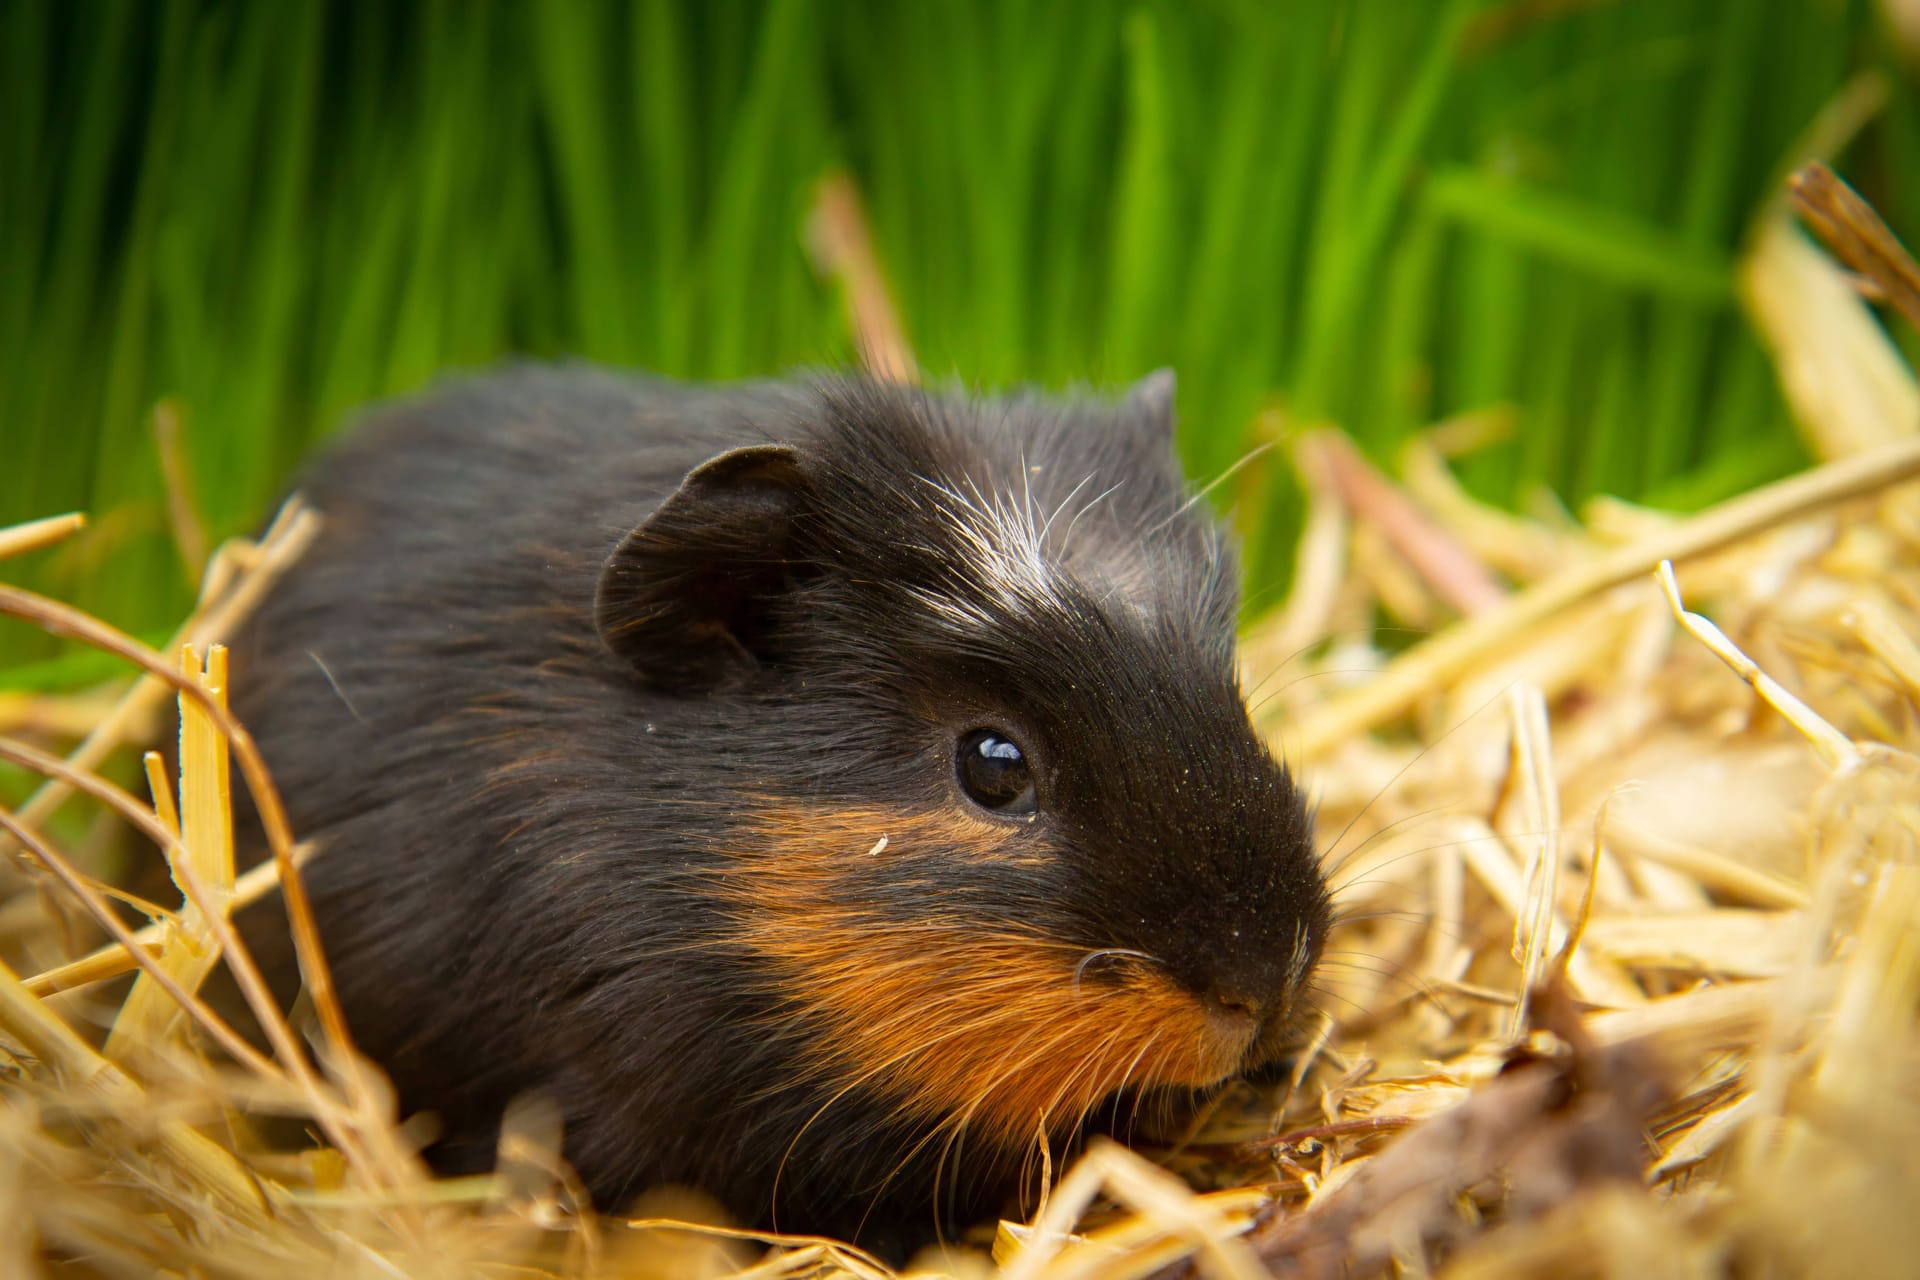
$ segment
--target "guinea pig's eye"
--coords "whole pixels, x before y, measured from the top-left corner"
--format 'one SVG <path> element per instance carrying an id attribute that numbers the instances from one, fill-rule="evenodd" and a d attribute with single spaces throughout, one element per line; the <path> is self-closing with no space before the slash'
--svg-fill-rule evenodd
<path id="1" fill-rule="evenodd" d="M 983 808 L 999 813 L 1013 815 L 1031 814 L 1036 808 L 1036 793 L 1031 767 L 1022 748 L 1001 732 L 993 729 L 977 729 L 963 736 L 958 743 L 957 772 L 961 786 L 969 799 Z"/>

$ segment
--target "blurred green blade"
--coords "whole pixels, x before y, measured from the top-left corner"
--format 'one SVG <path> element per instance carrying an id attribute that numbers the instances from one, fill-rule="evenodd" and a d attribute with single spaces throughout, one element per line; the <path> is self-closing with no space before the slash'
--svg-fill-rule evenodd
<path id="1" fill-rule="evenodd" d="M 1694 302 L 1721 303 L 1732 300 L 1732 255 L 1700 247 L 1684 237 L 1611 210 L 1550 191 L 1498 180 L 1472 170 L 1453 168 L 1434 173 L 1423 188 L 1427 207 L 1436 214 L 1619 284 L 1658 295 Z"/>
<path id="2" fill-rule="evenodd" d="M 179 404 L 194 498 L 214 537 L 252 527 L 302 455 L 357 406 L 518 355 L 629 363 L 687 377 L 774 374 L 847 360 L 852 340 L 801 243 L 811 190 L 829 169 L 852 175 L 907 335 L 930 378 L 982 385 L 1118 386 L 1161 362 L 1179 366 L 1181 454 L 1204 481 L 1308 419 L 1336 422 L 1380 457 L 1429 419 L 1511 404 L 1515 435 L 1457 464 L 1479 496 L 1510 504 L 1545 486 L 1574 501 L 1599 490 L 1706 501 L 1794 464 L 1800 446 L 1765 357 L 1729 299 L 1740 233 L 1769 197 L 1783 158 L 1855 78 L 1876 74 L 1892 92 L 1836 161 L 1909 242 L 1920 241 L 1920 95 L 1890 27 L 1865 0 L 1666 0 L 1658 4 L 1441 3 L 932 0 L 897 6 L 814 0 L 557 0 L 556 4 L 11 0 L 0 22 L 0 524 L 87 505 L 89 533 L 18 575 L 142 632 L 164 630 L 190 605 L 149 426 L 158 399 Z M 1257 602 L 1283 593 L 1299 498 L 1278 448 L 1215 492 L 1243 532 Z M 0 627 L 0 661 L 48 658 L 53 642 L 23 627 Z"/>

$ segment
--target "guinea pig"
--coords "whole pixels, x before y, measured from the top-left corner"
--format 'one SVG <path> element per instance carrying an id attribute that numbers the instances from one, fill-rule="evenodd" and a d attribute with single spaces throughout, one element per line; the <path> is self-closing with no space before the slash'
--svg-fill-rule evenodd
<path id="1" fill-rule="evenodd" d="M 518 1094 L 545 1094 L 564 1117 L 566 1157 L 603 1208 L 656 1184 L 703 1188 L 747 1222 L 902 1246 L 1000 1209 L 1044 1138 L 1057 1156 L 1094 1115 L 1158 1089 L 1204 1089 L 1282 1059 L 1292 1044 L 1330 917 L 1301 792 L 1252 729 L 1235 670 L 1236 561 L 1174 462 L 1171 374 L 1152 375 L 1118 403 L 1028 396 L 988 401 L 840 378 L 707 387 L 575 367 L 522 366 L 378 411 L 299 479 L 325 528 L 235 641 L 234 700 L 284 794 L 296 832 L 319 846 L 305 873 L 352 1032 L 389 1074 L 405 1109 L 438 1114 L 437 1166 L 462 1173 L 489 1168 L 503 1110 Z M 242 922 L 284 984 L 297 982 L 271 910 Z"/>

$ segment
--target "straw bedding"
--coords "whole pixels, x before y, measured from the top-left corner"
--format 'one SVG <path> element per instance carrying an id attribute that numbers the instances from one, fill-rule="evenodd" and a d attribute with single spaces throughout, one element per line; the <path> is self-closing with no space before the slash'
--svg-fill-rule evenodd
<path id="1" fill-rule="evenodd" d="M 1777 218 L 1754 237 L 1747 293 L 1823 466 L 1692 518 L 1610 502 L 1526 518 L 1482 508 L 1450 480 L 1449 455 L 1485 436 L 1488 422 L 1446 423 L 1413 443 L 1390 482 L 1334 435 L 1288 434 L 1314 497 L 1289 605 L 1247 637 L 1247 682 L 1260 722 L 1311 782 L 1343 920 L 1319 983 L 1320 1019 L 1290 1081 L 1230 1088 L 1181 1129 L 1091 1149 L 1067 1168 L 1032 1222 L 984 1224 L 976 1239 L 916 1265 L 1020 1277 L 1203 1275 L 1906 1275 L 1920 1265 L 1920 395 L 1920 391 L 1841 273 Z M 228 1043 L 188 998 L 233 941 L 224 911 L 292 876 L 304 853 L 285 832 L 276 862 L 235 879 L 228 789 L 265 781 L 225 708 L 219 638 L 299 552 L 316 517 L 294 507 L 260 541 L 219 552 L 198 610 L 163 656 L 51 601 L 0 587 L 0 611 L 119 652 L 146 668 L 136 685 L 62 697 L 0 695 L 0 760 L 52 780 L 0 823 L 8 851 L 0 925 L 0 1274 L 873 1276 L 886 1268 L 833 1241 L 771 1240 L 727 1228 L 697 1196 L 663 1190 L 618 1217 L 585 1214 L 539 1106 L 513 1114 L 493 1177 L 435 1181 L 412 1154 L 420 1133 L 360 1060 L 321 983 L 311 1024 L 285 1029 L 271 1056 Z M 129 906 L 114 855 L 131 827 L 143 859 L 165 852 L 180 892 Z M 151 763 L 136 799 L 126 745 L 150 741 L 175 695 L 184 707 L 180 778 Z M 1382 613 L 1415 628 L 1460 619 L 1390 658 L 1366 636 Z M 60 518 L 0 533 L 6 556 L 63 540 L 77 522 Z M 295 1148 L 266 1141 L 256 1116 L 302 1116 L 319 1141 Z"/>

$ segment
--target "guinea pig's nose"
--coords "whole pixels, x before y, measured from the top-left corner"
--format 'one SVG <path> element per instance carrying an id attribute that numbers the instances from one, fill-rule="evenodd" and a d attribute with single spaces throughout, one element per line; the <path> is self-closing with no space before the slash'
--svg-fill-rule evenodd
<path id="1" fill-rule="evenodd" d="M 1215 987 L 1208 996 L 1214 1015 L 1237 1030 L 1243 1028 L 1250 1030 L 1260 1024 L 1264 1016 L 1263 1002 L 1249 994 L 1232 988 Z"/>
<path id="2" fill-rule="evenodd" d="M 1258 1002 L 1240 993 L 1228 991 L 1215 991 L 1214 996 L 1215 1001 L 1224 1011 L 1234 1015 L 1250 1017 L 1257 1017 L 1259 1010 Z"/>

